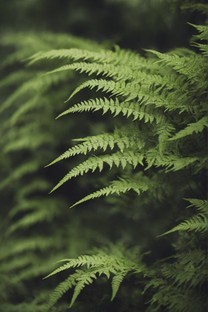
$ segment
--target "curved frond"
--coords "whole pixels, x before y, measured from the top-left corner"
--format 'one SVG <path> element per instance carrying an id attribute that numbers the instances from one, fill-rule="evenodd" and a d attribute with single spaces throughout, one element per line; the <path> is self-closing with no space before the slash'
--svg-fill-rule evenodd
<path id="1" fill-rule="evenodd" d="M 86 196 L 71 206 L 70 208 L 74 207 L 86 201 L 101 197 L 102 196 L 107 196 L 115 194 L 118 195 L 125 193 L 131 190 L 135 192 L 139 195 L 143 192 L 147 191 L 148 190 L 151 183 L 149 182 L 147 178 L 142 176 L 143 175 L 136 175 L 129 178 L 121 178 L 118 180 L 112 181 L 110 185 Z"/>

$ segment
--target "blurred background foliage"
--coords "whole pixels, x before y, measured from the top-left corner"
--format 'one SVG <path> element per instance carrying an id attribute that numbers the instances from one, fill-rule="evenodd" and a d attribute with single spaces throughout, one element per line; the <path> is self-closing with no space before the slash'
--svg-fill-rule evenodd
<path id="1" fill-rule="evenodd" d="M 0 8 L 1 31 L 9 30 L 14 31 L 34 30 L 40 32 L 45 31 L 67 33 L 95 40 L 98 42 L 108 41 L 112 44 L 117 44 L 122 47 L 134 49 L 151 48 L 168 49 L 187 44 L 193 30 L 186 24 L 189 20 L 193 23 L 199 23 L 202 15 L 185 10 L 192 1 L 172 0 L 148 0 L 144 1 L 140 0 L 71 0 L 63 0 L 59 1 L 55 0 L 13 0 L 9 1 L 0 1 Z M 189 4 L 184 7 L 184 3 Z"/>
<path id="2" fill-rule="evenodd" d="M 77 159 L 45 169 L 45 165 L 70 146 L 73 138 L 101 133 L 112 129 L 112 119 L 107 116 L 100 120 L 98 115 L 83 114 L 77 118 L 64 118 L 55 121 L 55 117 L 67 108 L 64 101 L 73 89 L 84 79 L 75 73 L 68 77 L 63 73 L 58 73 L 54 77 L 42 76 L 42 84 L 36 78 L 50 68 L 50 64 L 44 66 L 26 66 L 26 59 L 36 52 L 59 48 L 85 48 L 95 50 L 101 46 L 110 47 L 117 45 L 143 53 L 143 48 L 153 48 L 163 51 L 182 46 L 187 46 L 190 38 L 194 31 L 186 22 L 200 24 L 205 17 L 198 11 L 193 12 L 186 9 L 193 1 L 169 0 L 17 0 L 0 0 L 1 71 L 0 96 L 1 101 L 0 116 L 1 139 L 0 144 L 1 176 L 0 189 L 1 216 L 0 273 L 1 278 L 0 291 L 0 312 L 36 311 L 44 311 L 51 288 L 56 287 L 57 281 L 41 280 L 51 269 L 55 261 L 68 257 L 75 257 L 93 247 L 117 241 L 132 245 L 136 235 L 140 235 L 140 250 L 152 249 L 152 255 L 147 257 L 147 261 L 151 262 L 155 259 L 170 255 L 173 249 L 165 238 L 156 243 L 154 238 L 168 228 L 167 223 L 172 226 L 177 214 L 171 201 L 172 211 L 160 206 L 160 200 L 156 201 L 151 217 L 148 210 L 137 210 L 139 204 L 133 194 L 119 198 L 111 198 L 104 201 L 94 201 L 69 212 L 68 206 L 80 198 L 80 194 L 88 194 L 93 187 L 104 181 L 105 177 L 92 180 L 86 177 L 71 182 L 52 195 L 47 195 L 50 190 L 66 171 L 77 163 Z M 102 279 L 96 286 L 97 292 L 90 288 L 81 297 L 82 304 L 76 304 L 72 311 L 133 311 L 138 305 L 145 311 L 144 305 L 139 296 L 141 292 L 139 285 L 136 292 L 132 292 L 132 301 L 135 305 L 129 306 L 127 298 L 131 292 L 131 283 L 128 284 L 129 290 L 127 295 L 123 289 L 113 304 L 108 303 L 109 295 L 103 295 Z M 65 311 L 67 299 L 52 311 Z M 148 208 L 148 199 L 144 198 L 140 200 Z"/>

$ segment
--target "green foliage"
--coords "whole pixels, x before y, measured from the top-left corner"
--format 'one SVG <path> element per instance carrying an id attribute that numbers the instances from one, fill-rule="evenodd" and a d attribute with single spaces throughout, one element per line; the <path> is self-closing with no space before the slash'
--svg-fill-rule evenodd
<path id="1" fill-rule="evenodd" d="M 180 48 L 161 53 L 150 48 L 141 54 L 116 47 L 109 49 L 90 41 L 61 34 L 22 34 L 6 34 L 2 39 L 4 58 L 0 68 L 7 73 L 1 80 L 2 100 L 0 111 L 2 137 L 1 144 L 2 178 L 0 183 L 1 195 L 1 223 L 0 274 L 3 282 L 0 287 L 1 292 L 1 306 L 4 311 L 68 311 L 67 292 L 71 293 L 70 307 L 76 311 L 139 311 L 204 312 L 206 308 L 206 293 L 208 273 L 206 265 L 207 259 L 206 237 L 208 228 L 206 189 L 207 151 L 207 89 L 208 85 L 207 40 L 208 26 L 191 24 L 197 33 L 191 40 L 192 48 Z M 110 297 L 102 290 L 107 279 L 111 281 L 111 307 L 107 303 Z M 62 260 L 64 264 L 48 274 L 52 263 L 67 256 L 71 258 Z M 191 209 L 185 210 L 184 197 L 197 210 L 195 214 L 191 214 Z M 206 12 L 206 4 L 192 5 L 193 9 Z M 71 210 L 71 219 L 67 209 L 68 201 L 71 208 L 80 205 L 80 209 Z M 67 147 L 75 132 L 74 146 Z M 63 178 L 52 188 L 56 180 L 64 174 Z M 73 113 L 82 113 L 78 116 L 66 118 Z M 89 253 L 92 244 L 99 247 Z M 54 193 L 49 197 L 47 193 L 51 188 Z M 43 170 L 46 163 L 53 167 Z M 27 61 L 28 66 L 24 67 L 22 60 Z M 136 2 L 131 1 L 130 6 L 134 7 Z M 49 279 L 41 280 L 46 274 Z M 87 194 L 80 198 L 80 192 Z M 53 121 L 58 115 L 58 122 Z"/>
<path id="2" fill-rule="evenodd" d="M 207 210 L 207 200 L 190 199 L 188 200 L 192 205 L 189 207 L 196 206 L 199 213 L 175 227 L 169 231 L 163 234 L 164 235 L 177 231 L 180 233 L 180 238 L 175 245 L 176 253 L 168 263 L 166 259 L 163 261 L 159 269 L 155 267 L 154 276 L 150 276 L 151 280 L 147 283 L 145 291 L 152 287 L 155 292 L 150 301 L 153 311 L 160 311 L 163 306 L 168 307 L 168 311 L 187 311 L 187 309 L 194 312 L 197 308 L 201 311 L 206 310 L 208 301 L 207 300 L 206 293 L 202 290 L 206 288 L 208 275 L 207 262 L 207 251 L 203 244 L 204 235 L 207 236 L 208 229 Z M 191 232 L 189 231 L 197 232 L 199 235 L 184 235 L 183 232 Z"/>
<path id="3" fill-rule="evenodd" d="M 52 164 L 65 158 L 80 154 L 86 155 L 93 150 L 96 151 L 102 149 L 104 153 L 108 147 L 115 152 L 111 154 L 95 156 L 89 158 L 74 168 L 52 189 L 55 190 L 69 180 L 78 176 L 97 169 L 101 172 L 106 162 L 111 169 L 113 165 L 125 169 L 127 165 L 137 169 L 140 164 L 146 171 L 156 167 L 170 171 L 186 170 L 186 167 L 192 166 L 197 171 L 203 167 L 206 156 L 200 152 L 205 141 L 203 137 L 196 149 L 192 152 L 189 137 L 193 134 L 203 133 L 207 123 L 207 117 L 202 115 L 206 109 L 207 65 L 205 58 L 195 52 L 181 49 L 167 53 L 160 53 L 156 51 L 147 51 L 156 57 L 145 58 L 131 52 L 118 49 L 114 52 L 102 50 L 98 52 L 72 50 L 54 50 L 36 55 L 32 57 L 32 63 L 46 59 L 54 59 L 73 60 L 75 63 L 65 65 L 52 71 L 51 74 L 68 71 L 74 69 L 99 78 L 87 80 L 77 87 L 70 97 L 70 99 L 86 88 L 94 89 L 98 92 L 110 94 L 110 98 L 95 98 L 76 104 L 60 115 L 76 112 L 93 111 L 102 109 L 104 113 L 109 112 L 116 118 L 121 112 L 127 119 L 133 115 L 133 121 L 140 120 L 140 124 L 134 123 L 133 129 L 129 127 L 117 130 L 112 134 L 104 134 L 79 140 L 84 142 L 73 147 L 55 160 Z M 184 129 L 178 130 L 179 123 L 184 124 Z M 76 63 L 79 59 L 88 62 Z M 102 79 L 103 74 L 109 79 Z M 103 192 L 95 194 L 97 196 Z M 190 123 L 193 119 L 195 122 Z M 182 82 L 183 86 L 181 91 Z"/>
<path id="4" fill-rule="evenodd" d="M 64 256 L 63 251 L 67 242 L 66 249 L 70 249 L 73 255 L 77 255 L 79 247 L 75 244 L 68 248 L 69 238 L 75 241 L 78 237 L 79 222 L 76 216 L 73 222 L 72 228 L 66 227 L 63 208 L 66 204 L 65 198 L 60 196 L 52 199 L 47 196 L 52 185 L 51 177 L 47 176 L 42 169 L 46 163 L 47 152 L 55 156 L 61 143 L 61 138 L 65 136 L 65 131 L 72 131 L 74 124 L 66 125 L 54 135 L 53 126 L 53 118 L 58 114 L 57 101 L 66 94 L 64 89 L 69 82 L 73 85 L 74 77 L 60 73 L 54 76 L 43 75 L 44 71 L 41 67 L 25 67 L 22 61 L 39 49 L 44 50 L 51 49 L 55 41 L 58 48 L 67 45 L 79 47 L 87 47 L 89 43 L 66 35 L 47 34 L 37 35 L 32 33 L 10 34 L 2 36 L 3 52 L 12 47 L 12 52 L 5 56 L 1 66 L 3 71 L 8 73 L 1 81 L 2 100 L 0 111 L 2 139 L 0 144 L 1 148 L 2 173 L 0 185 L 1 193 L 1 238 L 0 259 L 1 267 L 0 271 L 1 277 L 4 281 L 1 285 L 1 308 L 5 311 L 42 311 L 47 307 L 46 302 L 49 295 L 47 288 L 35 289 L 33 285 L 48 272 L 49 263 Z M 61 228 L 54 229 L 54 222 L 62 224 Z M 88 229 L 85 237 L 92 237 Z M 83 248 L 85 249 L 88 243 L 83 240 Z M 30 291 L 27 292 L 26 284 L 29 284 Z M 64 308 L 61 304 L 60 311 Z M 17 68 L 14 72 L 13 67 Z"/>
<path id="5" fill-rule="evenodd" d="M 73 205 L 81 204 L 91 199 L 114 194 L 119 195 L 128 191 L 133 190 L 139 195 L 145 191 L 150 196 L 155 193 L 156 185 L 151 180 L 155 171 L 157 176 L 165 176 L 168 172 L 173 180 L 177 170 L 188 179 L 186 183 L 192 179 L 193 183 L 203 172 L 207 158 L 205 130 L 207 126 L 207 116 L 203 116 L 207 109 L 207 61 L 203 54 L 185 49 L 180 49 L 165 53 L 149 50 L 147 59 L 137 54 L 117 48 L 113 51 L 103 50 L 96 52 L 84 50 L 54 50 L 36 55 L 31 58 L 31 64 L 39 61 L 59 59 L 65 62 L 73 61 L 49 72 L 50 75 L 74 70 L 94 77 L 85 81 L 73 91 L 67 102 L 85 89 L 93 90 L 97 93 L 105 96 L 82 101 L 74 105 L 63 113 L 59 117 L 70 113 L 102 110 L 114 117 L 115 130 L 111 133 L 100 134 L 75 140 L 78 144 L 72 147 L 50 163 L 50 165 L 77 155 L 88 155 L 87 159 L 70 170 L 52 190 L 52 192 L 71 179 L 97 169 L 101 172 L 106 169 L 104 165 L 108 164 L 111 172 L 114 166 L 120 171 L 126 173 L 126 177 L 112 182 L 107 186 L 86 196 Z M 203 246 L 199 247 L 196 242 L 198 238 L 194 236 L 190 241 L 191 250 L 184 250 L 184 245 L 189 241 L 187 237 L 182 235 L 182 242 L 178 241 L 175 246 L 175 253 L 172 257 L 172 264 L 163 259 L 161 270 L 156 261 L 148 274 L 141 268 L 142 273 L 149 279 L 145 291 L 151 297 L 148 311 L 160 311 L 165 308 L 169 311 L 195 311 L 204 295 L 202 291 L 206 280 L 207 272 L 205 265 L 206 261 L 206 253 Z M 53 272 L 49 276 L 74 267 L 87 266 L 84 270 L 78 269 L 56 288 L 50 303 L 52 305 L 70 288 L 75 287 L 70 306 L 72 306 L 83 288 L 93 282 L 99 275 L 104 274 L 109 278 L 111 272 L 115 275 L 112 280 L 113 294 L 113 299 L 120 283 L 127 273 L 133 269 L 132 265 L 125 264 L 124 269 L 118 259 L 98 253 L 92 256 L 82 256 L 71 260 Z M 190 203 L 198 208 L 198 214 L 188 219 L 165 233 L 190 231 L 202 233 L 207 231 L 207 202 L 199 199 L 189 199 Z M 181 197 L 190 191 L 189 186 L 180 188 L 179 180 L 177 190 Z M 205 30 L 201 27 L 201 34 L 196 38 L 203 40 Z M 205 308 L 204 299 L 200 305 L 200 312 Z M 123 116 L 127 126 L 121 126 Z M 89 155 L 93 151 L 99 154 L 94 156 Z M 170 181 L 168 188 L 174 188 Z M 117 264 L 120 269 L 116 269 Z"/>

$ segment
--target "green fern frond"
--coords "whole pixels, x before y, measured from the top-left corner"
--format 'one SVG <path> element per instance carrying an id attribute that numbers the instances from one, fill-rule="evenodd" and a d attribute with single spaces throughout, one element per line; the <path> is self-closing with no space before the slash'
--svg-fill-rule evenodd
<path id="1" fill-rule="evenodd" d="M 133 147 L 136 139 L 138 143 L 138 149 L 143 148 L 144 144 L 141 138 L 138 137 L 132 129 L 122 128 L 124 129 L 116 129 L 113 134 L 107 133 L 99 135 L 82 138 L 76 139 L 74 141 L 78 142 L 82 141 L 83 143 L 74 146 L 57 158 L 52 162 L 47 166 L 49 166 L 64 159 L 77 155 L 81 154 L 85 155 L 93 150 L 96 151 L 100 149 L 105 152 L 109 147 L 112 151 L 116 146 L 122 153 L 126 149 Z"/>
<path id="2" fill-rule="evenodd" d="M 188 208 L 192 207 L 196 207 L 198 211 L 205 213 L 207 213 L 208 209 L 208 201 L 206 200 L 195 199 L 191 198 L 186 198 L 188 199 L 184 199 L 192 204 L 188 206 Z"/>
<path id="3" fill-rule="evenodd" d="M 208 127 L 208 118 L 206 115 L 199 120 L 197 122 L 191 123 L 185 128 L 181 130 L 168 140 L 177 140 L 193 134 L 194 133 L 199 133 L 203 131 L 205 127 Z"/>
<path id="4" fill-rule="evenodd" d="M 108 93 L 110 93 L 113 95 L 117 95 L 129 97 L 131 93 L 131 99 L 137 98 L 138 94 L 133 89 L 134 93 L 133 93 L 131 89 L 130 90 L 131 85 L 127 85 L 124 81 L 116 82 L 114 80 L 96 79 L 92 79 L 83 83 L 74 90 L 70 96 L 66 101 L 67 102 L 68 101 L 83 89 L 87 88 L 91 90 L 96 89 L 96 91 L 100 91 Z"/>
<path id="5" fill-rule="evenodd" d="M 196 82 L 197 77 L 197 73 L 199 72 L 199 69 L 202 69 L 204 58 L 196 54 L 192 56 L 187 57 L 172 53 L 161 53 L 157 51 L 153 50 L 148 50 L 146 51 L 150 52 L 158 57 L 161 62 L 163 62 L 175 70 L 180 74 L 185 75 L 189 80 L 194 79 L 196 83 L 197 81 Z M 201 60 L 202 62 L 199 61 Z"/>
<path id="6" fill-rule="evenodd" d="M 138 104 L 143 105 L 153 105 L 156 107 L 165 107 L 166 109 L 177 108 L 175 103 L 171 98 L 167 99 L 163 94 L 157 95 L 161 90 L 151 90 L 151 87 L 145 86 L 139 87 L 137 82 L 131 83 L 123 81 L 124 80 L 119 81 L 100 79 L 92 79 L 83 83 L 74 90 L 70 96 L 66 101 L 68 101 L 83 89 L 87 88 L 91 90 L 96 89 L 96 92 L 101 91 L 106 93 L 110 93 L 111 96 L 120 96 L 125 99 L 125 103 L 133 100 L 138 102 Z M 182 107 L 180 105 L 178 108 Z"/>
<path id="7" fill-rule="evenodd" d="M 199 214 L 183 222 L 175 227 L 169 231 L 167 231 L 164 235 L 172 233 L 178 231 L 190 231 L 201 232 L 206 232 L 208 229 L 208 217 L 203 215 L 204 214 Z"/>
<path id="8" fill-rule="evenodd" d="M 158 149 L 161 147 L 162 151 L 164 146 L 164 142 L 162 142 L 162 146 L 159 145 L 158 147 L 153 149 L 149 149 L 146 153 L 145 158 L 147 165 L 145 169 L 146 170 L 152 167 L 153 166 L 160 168 L 165 168 L 165 171 L 168 172 L 173 171 L 173 172 L 177 171 L 182 170 L 189 166 L 198 166 L 196 165 L 200 163 L 201 160 L 203 163 L 203 159 L 202 159 L 198 156 L 183 157 L 179 155 L 164 154 Z"/>
<path id="9" fill-rule="evenodd" d="M 197 211 L 198 209 L 200 211 L 192 217 L 184 221 L 170 230 L 161 235 L 166 235 L 177 231 L 181 232 L 182 231 L 190 231 L 202 233 L 208 231 L 208 201 L 206 201 L 195 199 L 188 199 L 188 201 L 192 204 L 188 207 L 197 207 Z"/>
<path id="10" fill-rule="evenodd" d="M 102 76 L 112 78 L 116 81 L 131 81 L 135 84 L 146 85 L 150 87 L 162 88 L 165 87 L 170 90 L 177 87 L 175 80 L 171 77 L 165 77 L 161 75 L 153 73 L 146 72 L 141 70 L 141 66 L 138 67 L 138 69 L 132 68 L 130 66 L 117 64 L 116 65 L 112 64 L 105 64 L 93 63 L 81 62 L 76 63 L 64 65 L 47 73 L 48 74 L 65 71 L 69 71 L 73 70 L 88 74 L 90 76 L 94 74 L 97 76 Z"/>
<path id="11" fill-rule="evenodd" d="M 112 181 L 109 186 L 108 186 L 90 194 L 86 196 L 71 206 L 70 208 L 72 208 L 86 201 L 101 197 L 102 196 L 107 196 L 115 194 L 118 195 L 128 192 L 132 190 L 138 194 L 139 195 L 143 192 L 147 191 L 148 190 L 150 185 L 151 185 L 150 181 L 148 181 L 147 177 L 142 176 L 140 173 L 136 175 L 129 178 L 121 178 L 118 180 Z"/>
<path id="12" fill-rule="evenodd" d="M 112 278 L 112 293 L 111 300 L 112 302 L 115 297 L 123 280 L 127 274 L 129 272 L 126 272 L 125 270 L 121 272 L 116 275 Z"/>
<path id="13" fill-rule="evenodd" d="M 199 49 L 205 57 L 208 56 L 208 46 L 207 42 L 208 30 L 208 26 L 206 25 L 195 25 L 191 24 L 193 27 L 197 29 L 198 33 L 199 34 L 194 35 L 192 42 L 192 44 L 198 48 L 200 48 Z"/>
<path id="14" fill-rule="evenodd" d="M 101 64 L 97 63 L 78 62 L 80 63 L 76 63 L 64 65 L 60 67 L 49 72 L 47 73 L 50 74 L 58 72 L 74 70 L 79 72 L 81 73 L 85 73 L 89 75 L 95 74 L 97 75 L 101 75 L 106 77 L 113 78 L 113 76 L 116 80 L 120 80 L 122 79 L 126 80 L 132 78 L 132 72 L 129 67 L 125 66 L 119 66 L 119 67 L 112 64 Z"/>
<path id="15" fill-rule="evenodd" d="M 189 24 L 193 27 L 198 31 L 198 34 L 195 34 L 193 38 L 195 39 L 207 41 L 208 31 L 208 27 L 207 25 L 203 25 Z M 206 4 L 206 6 L 208 10 L 208 6 Z"/>
<path id="16" fill-rule="evenodd" d="M 46 52 L 39 52 L 31 57 L 30 58 L 30 64 L 44 60 L 62 59 L 66 59 L 76 61 L 82 60 L 87 61 L 93 60 L 94 61 L 100 62 L 111 63 L 115 62 L 116 58 L 116 56 L 114 52 L 107 50 L 102 50 L 102 49 L 98 52 L 94 51 L 84 50 L 74 48 L 72 49 L 65 49 L 53 50 Z"/>
<path id="17" fill-rule="evenodd" d="M 110 112 L 114 117 L 121 114 L 127 118 L 132 117 L 134 121 L 137 120 L 144 120 L 145 123 L 151 123 L 155 121 L 157 123 L 161 123 L 165 120 L 165 116 L 160 114 L 149 105 L 144 107 L 140 106 L 138 102 L 124 102 L 120 101 L 116 98 L 117 99 L 109 99 L 104 97 L 102 98 L 97 98 L 86 101 L 84 101 L 74 105 L 59 115 L 58 118 L 67 114 L 79 112 L 83 112 L 103 110 L 103 114 Z"/>

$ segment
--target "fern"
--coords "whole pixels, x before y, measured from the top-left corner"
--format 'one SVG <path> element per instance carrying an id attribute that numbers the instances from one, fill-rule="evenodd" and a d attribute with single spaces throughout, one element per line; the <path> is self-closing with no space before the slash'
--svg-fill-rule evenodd
<path id="1" fill-rule="evenodd" d="M 76 206 L 82 203 L 92 199 L 98 198 L 102 196 L 108 196 L 114 194 L 121 195 L 119 194 L 125 193 L 131 190 L 135 192 L 139 195 L 143 192 L 148 190 L 148 189 L 151 184 L 146 177 L 142 177 L 142 176 L 138 174 L 133 177 L 129 178 L 121 178 L 118 180 L 112 181 L 110 185 L 104 188 L 92 193 L 91 194 L 86 196 L 71 206 L 71 208 Z"/>
<path id="2" fill-rule="evenodd" d="M 97 151 L 95 150 L 101 149 L 105 152 L 108 148 L 111 150 L 115 149 L 116 147 L 122 152 L 126 149 L 133 147 L 134 145 L 135 140 L 137 140 L 139 144 L 139 147 L 142 148 L 144 144 L 142 141 L 142 139 L 136 136 L 137 135 L 133 136 L 131 134 L 133 133 L 133 129 L 124 128 L 124 129 L 115 130 L 114 133 L 110 134 L 106 133 L 105 134 L 88 137 L 84 138 L 74 139 L 75 142 L 84 142 L 82 143 L 74 146 L 64 153 L 59 157 L 49 164 L 50 165 L 51 165 L 62 160 L 76 155 L 83 154 L 85 155 L 93 150 Z"/>
<path id="3" fill-rule="evenodd" d="M 187 220 L 186 220 L 173 228 L 162 235 L 164 235 L 169 234 L 173 232 L 180 231 L 192 231 L 202 233 L 208 231 L 208 202 L 206 201 L 194 199 L 188 199 L 188 201 L 192 204 L 188 207 L 197 207 L 198 213 L 192 217 Z"/>
<path id="4" fill-rule="evenodd" d="M 103 110 L 103 113 L 109 112 L 116 117 L 121 114 L 128 118 L 132 116 L 134 121 L 138 119 L 145 122 L 149 127 L 155 120 L 158 124 L 158 147 L 155 149 L 151 149 L 144 154 L 137 160 L 137 156 L 132 154 L 126 155 L 125 150 L 121 149 L 121 154 L 103 155 L 90 158 L 73 169 L 55 186 L 53 190 L 57 189 L 61 185 L 72 178 L 97 169 L 102 171 L 104 163 L 108 163 L 111 169 L 113 164 L 125 168 L 127 163 L 132 164 L 134 168 L 139 164 L 143 166 L 143 160 L 145 157 L 148 164 L 147 169 L 153 166 L 160 167 L 165 167 L 169 171 L 176 171 L 181 170 L 195 163 L 199 168 L 204 160 L 197 155 L 190 155 L 182 158 L 177 152 L 171 152 L 168 142 L 191 135 L 195 132 L 201 132 L 207 123 L 207 118 L 203 117 L 196 122 L 188 125 L 185 129 L 173 134 L 175 129 L 173 124 L 170 123 L 171 118 L 171 111 L 178 109 L 182 111 L 195 109 L 196 102 L 189 103 L 189 97 L 186 91 L 180 95 L 181 104 L 175 106 L 174 96 L 179 94 L 176 89 L 182 78 L 188 89 L 191 83 L 198 84 L 198 73 L 206 76 L 204 69 L 204 58 L 193 52 L 188 57 L 182 52 L 164 54 L 154 51 L 147 50 L 156 55 L 164 64 L 169 74 L 165 80 L 162 75 L 155 75 L 154 71 L 157 67 L 157 61 L 151 60 L 152 73 L 149 66 L 145 68 L 144 72 L 137 72 L 132 67 L 133 61 L 139 69 L 141 65 L 141 59 L 134 54 L 120 50 L 114 52 L 101 50 L 103 51 L 94 52 L 83 50 L 72 50 L 55 50 L 32 57 L 32 62 L 36 62 L 41 60 L 58 58 L 74 60 L 75 61 L 82 60 L 87 62 L 74 63 L 65 65 L 51 72 L 67 72 L 73 69 L 92 75 L 100 76 L 100 74 L 108 77 L 108 80 L 101 78 L 88 80 L 77 87 L 68 100 L 85 88 L 94 89 L 105 93 L 109 93 L 114 98 L 109 99 L 105 97 L 103 98 L 92 99 L 76 104 L 64 112 L 58 117 L 71 113 L 77 112 Z M 80 145 L 74 147 L 56 159 L 52 164 L 61 160 L 81 153 L 85 155 L 94 150 L 96 151 L 99 147 L 105 151 L 108 145 L 107 140 L 116 141 L 117 135 L 115 132 L 111 137 L 98 136 L 90 143 L 86 141 Z M 199 85 L 200 95 L 204 93 L 205 83 Z M 163 114 L 161 108 L 165 109 L 168 113 L 166 120 Z M 105 58 L 105 64 L 102 63 Z M 124 58 L 126 63 L 124 67 Z"/>
<path id="5" fill-rule="evenodd" d="M 184 129 L 178 132 L 175 136 L 170 139 L 173 140 L 177 140 L 185 137 L 190 135 L 194 133 L 199 133 L 203 131 L 206 126 L 207 128 L 208 124 L 208 120 L 207 116 L 205 116 L 201 118 L 201 119 L 196 122 L 190 124 Z"/>
<path id="6" fill-rule="evenodd" d="M 162 235 L 178 232 L 173 237 L 168 236 L 165 243 L 154 239 L 167 228 L 182 214 L 184 205 L 181 199 L 187 197 L 204 198 L 206 193 L 204 185 L 207 156 L 206 146 L 207 106 L 207 26 L 192 25 L 199 33 L 192 38 L 191 44 L 195 46 L 194 51 L 187 48 L 180 48 L 167 52 L 145 50 L 143 55 L 116 47 L 111 50 L 92 42 L 78 39 L 71 36 L 56 34 L 4 36 L 2 41 L 9 51 L 0 67 L 9 75 L 2 79 L 2 104 L 0 110 L 2 137 L 1 143 L 2 179 L 1 186 L 2 217 L 0 221 L 2 229 L 2 244 L 0 256 L 3 302 L 2 308 L 12 312 L 14 304 L 9 305 L 11 285 L 17 295 L 16 310 L 52 310 L 55 303 L 69 291 L 73 290 L 70 307 L 75 303 L 85 287 L 97 280 L 111 279 L 111 300 L 119 296 L 118 303 L 113 303 L 118 310 L 133 311 L 141 310 L 154 311 L 205 311 L 205 291 L 207 283 L 206 250 L 204 239 L 207 229 L 207 202 L 200 199 L 187 199 L 198 212 Z M 97 170 L 103 173 L 99 182 L 103 187 L 82 198 L 76 202 L 71 207 L 102 196 L 117 195 L 107 199 L 110 209 L 105 210 L 105 200 L 98 205 L 92 203 L 90 210 L 73 211 L 69 222 L 65 208 L 69 193 L 62 188 L 60 195 L 50 199 L 44 197 L 56 178 L 50 173 L 44 173 L 42 168 L 49 158 L 54 159 L 49 165 L 56 164 L 61 176 L 65 170 L 70 170 L 51 191 L 55 190 L 73 178 L 69 201 L 75 201 L 77 186 L 75 177 L 84 176 L 80 181 L 86 190 L 89 186 L 87 174 Z M 154 251 L 144 257 L 145 266 L 136 251 L 123 248 L 118 244 L 106 249 L 102 246 L 102 242 L 115 242 L 118 238 L 128 246 L 139 245 L 142 252 L 150 249 Z M 63 264 L 48 275 L 50 282 L 45 281 L 37 296 L 34 286 L 37 280 L 46 275 L 52 262 L 62 258 L 68 253 L 70 259 L 63 260 Z M 88 119 L 76 116 L 71 122 L 59 120 L 55 129 L 52 121 L 54 117 L 89 111 L 93 116 Z M 47 306 L 48 290 L 54 276 L 54 284 L 59 283 L 51 295 Z M 66 150 L 73 132 L 79 138 L 74 140 L 75 145 Z M 89 255 L 87 251 L 92 243 L 101 247 Z M 133 283 L 129 282 L 118 292 L 125 277 L 131 277 Z M 93 307 L 83 306 L 84 310 L 101 310 L 93 303 Z M 96 111 L 101 111 L 105 117 L 93 119 Z M 23 70 L 23 60 L 27 59 L 30 66 Z M 65 311 L 66 307 L 60 303 L 56 310 Z M 200 4 L 197 9 L 205 11 L 206 7 Z M 80 162 L 76 165 L 72 162 L 80 156 Z M 110 310 L 104 303 L 103 310 Z M 145 287 L 145 298 L 141 294 Z M 20 302 L 27 298 L 25 305 Z M 82 132 L 86 132 L 86 137 L 82 137 Z M 97 216 L 93 209 L 99 210 Z M 77 83 L 79 76 L 84 77 Z M 59 281 L 63 273 L 63 282 Z M 56 156 L 61 149 L 61 156 Z M 143 276 L 138 281 L 138 274 Z"/>
<path id="7" fill-rule="evenodd" d="M 104 275 L 108 279 L 113 275 L 112 282 L 112 295 L 111 300 L 113 300 L 115 296 L 119 289 L 121 283 L 127 274 L 131 273 L 138 274 L 144 270 L 144 266 L 136 259 L 137 252 L 135 251 L 130 255 L 129 251 L 127 251 L 127 256 L 123 255 L 124 250 L 122 249 L 120 250 L 116 247 L 111 246 L 110 252 L 97 251 L 97 255 L 85 255 L 81 256 L 76 259 L 69 259 L 61 260 L 67 262 L 46 277 L 50 277 L 63 271 L 67 270 L 71 268 L 77 268 L 81 267 L 81 269 L 78 269 L 72 274 L 54 290 L 54 293 L 52 293 L 48 308 L 49 310 L 63 294 L 71 288 L 74 287 L 74 292 L 71 300 L 70 307 L 73 305 L 80 293 L 86 285 L 91 284 L 99 276 Z"/>
<path id="8" fill-rule="evenodd" d="M 164 119 L 164 116 L 162 116 L 156 112 L 153 108 L 149 106 L 147 107 L 139 107 L 137 103 L 131 102 L 119 102 L 118 99 L 113 100 L 113 99 L 102 98 L 99 98 L 91 100 L 87 101 L 84 101 L 78 104 L 76 104 L 64 112 L 59 115 L 58 118 L 67 114 L 79 112 L 103 110 L 103 114 L 109 112 L 115 117 L 120 114 L 128 118 L 132 116 L 133 120 L 143 120 L 147 123 L 149 122 L 151 123 L 155 121 L 157 123 L 162 123 Z"/>
<path id="9" fill-rule="evenodd" d="M 82 48 L 89 45 L 96 49 L 97 45 L 65 35 L 53 34 L 15 33 L 17 35 L 7 34 L 2 36 L 2 49 L 8 51 L 1 64 L 2 71 L 5 75 L 1 81 L 2 102 L 0 112 L 2 139 L 0 144 L 2 152 L 1 157 L 2 167 L 1 178 L 1 230 L 0 273 L 2 281 L 1 286 L 1 308 L 5 311 L 45 311 L 48 295 L 48 287 L 41 286 L 37 288 L 37 281 L 47 274 L 50 263 L 64 257 L 63 250 L 67 250 L 75 256 L 81 248 L 86 249 L 88 241 L 80 238 L 81 245 L 72 244 L 68 249 L 69 240 L 76 241 L 79 235 L 79 221 L 76 217 L 71 227 L 66 226 L 66 217 L 62 209 L 66 204 L 62 196 L 51 199 L 47 198 L 47 194 L 51 187 L 51 179 L 42 170 L 45 163 L 45 156 L 50 151 L 52 158 L 56 154 L 55 150 L 59 150 L 59 145 L 66 132 L 71 131 L 76 124 L 68 125 L 61 130 L 54 131 L 52 121 L 59 111 L 56 104 L 60 97 L 65 98 L 68 93 L 63 90 L 70 80 L 73 84 L 73 75 L 58 73 L 54 76 L 43 76 L 44 69 L 39 67 L 25 67 L 23 61 L 38 50 L 44 50 L 51 49 L 54 44 L 58 48 L 67 45 L 72 46 L 77 45 Z M 62 228 L 54 227 L 55 222 L 62 223 Z M 90 238 L 92 234 L 90 230 L 86 229 L 86 236 Z M 56 311 L 62 310 L 67 306 L 61 305 Z"/>
<path id="10" fill-rule="evenodd" d="M 84 174 L 90 171 L 94 172 L 97 168 L 100 172 L 103 170 L 104 164 L 108 164 L 111 170 L 112 166 L 114 166 L 119 167 L 120 165 L 123 169 L 128 165 L 130 165 L 135 168 L 139 164 L 143 165 L 143 155 L 140 153 L 136 153 L 129 151 L 123 153 L 119 152 L 113 153 L 114 154 L 104 155 L 99 157 L 95 156 L 90 158 L 84 162 L 80 164 L 74 168 L 63 178 L 59 182 L 52 190 L 51 192 L 55 191 L 57 189 L 61 186 L 66 182 L 73 178 Z"/>

